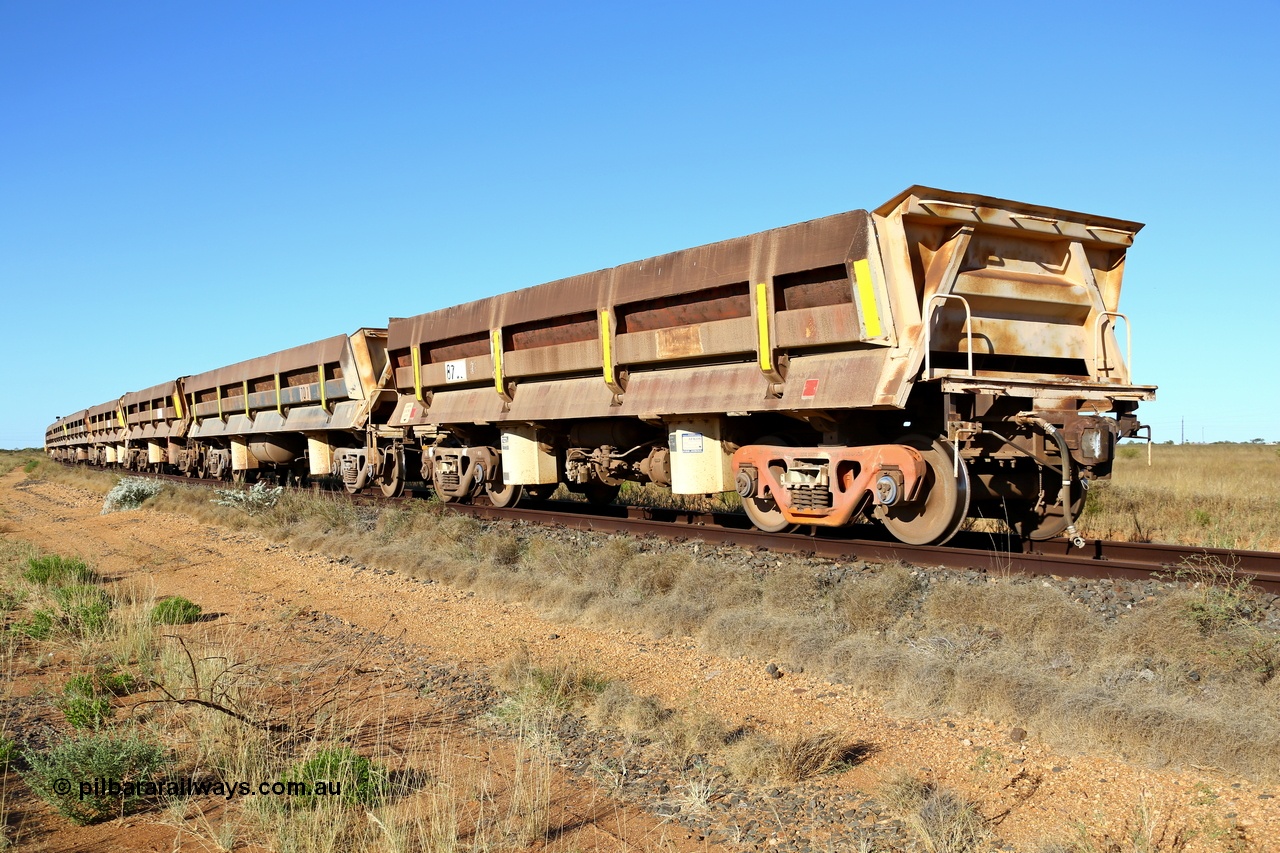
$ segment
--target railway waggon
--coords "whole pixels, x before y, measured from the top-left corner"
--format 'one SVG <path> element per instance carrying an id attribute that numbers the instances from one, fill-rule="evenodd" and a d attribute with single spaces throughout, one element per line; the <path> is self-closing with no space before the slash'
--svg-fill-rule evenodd
<path id="1" fill-rule="evenodd" d="M 998 519 L 1026 539 L 1071 535 L 1090 481 L 1109 478 L 1117 439 L 1146 433 L 1134 412 L 1156 387 L 1132 384 L 1129 320 L 1117 311 L 1126 253 L 1141 224 L 916 185 L 872 211 L 859 210 L 668 254 L 411 317 L 169 382 L 58 420 L 46 433 L 47 451 L 57 459 L 245 481 L 265 472 L 277 477 L 338 476 L 350 492 L 376 487 L 389 497 L 422 480 L 445 502 L 487 498 L 500 507 L 549 496 L 560 484 L 594 502 L 612 502 L 623 482 L 653 483 L 685 496 L 737 491 L 753 524 L 771 532 L 797 525 L 842 526 L 868 516 L 911 545 L 945 543 L 971 515 Z"/>

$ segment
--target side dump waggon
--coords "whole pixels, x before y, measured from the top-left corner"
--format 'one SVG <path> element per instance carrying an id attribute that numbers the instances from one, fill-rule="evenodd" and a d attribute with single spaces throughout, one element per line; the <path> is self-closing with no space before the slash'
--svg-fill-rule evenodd
<path id="1" fill-rule="evenodd" d="M 618 266 L 411 317 L 158 386 L 134 416 L 132 394 L 122 398 L 126 434 L 114 461 L 122 465 L 144 446 L 148 462 L 195 474 L 245 479 L 262 473 L 338 476 L 351 492 L 375 486 L 390 496 L 421 479 L 444 501 L 486 500 L 502 506 L 549 495 L 562 485 L 594 502 L 612 502 L 624 482 L 652 483 L 686 496 L 736 491 L 753 524 L 771 532 L 797 525 L 837 527 L 870 517 L 909 544 L 942 544 L 972 516 L 995 518 L 1026 539 L 1071 535 L 1090 482 L 1110 477 L 1117 439 L 1141 434 L 1135 410 L 1156 388 L 1132 383 L 1129 325 L 1118 304 L 1126 257 L 1140 223 L 916 185 L 873 210 L 853 211 Z M 51 426 L 46 444 L 60 459 L 79 455 L 84 412 Z"/>

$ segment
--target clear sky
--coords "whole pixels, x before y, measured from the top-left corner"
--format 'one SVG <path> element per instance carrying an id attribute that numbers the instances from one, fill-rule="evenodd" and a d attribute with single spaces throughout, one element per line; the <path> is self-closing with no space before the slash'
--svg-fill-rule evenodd
<path id="1" fill-rule="evenodd" d="M 1247 3 L 490 3 L 112 3 L 4 0 L 0 19 L 0 447 L 36 446 L 55 417 L 182 375 L 502 291 L 849 209 L 874 207 L 915 182 L 1146 222 L 1129 256 L 1121 308 L 1133 318 L 1135 381 L 1160 385 L 1159 400 L 1140 411 L 1159 439 L 1177 439 L 1183 417 L 1188 440 L 1280 440 L 1280 241 L 1276 237 L 1280 192 L 1280 3 Z"/>

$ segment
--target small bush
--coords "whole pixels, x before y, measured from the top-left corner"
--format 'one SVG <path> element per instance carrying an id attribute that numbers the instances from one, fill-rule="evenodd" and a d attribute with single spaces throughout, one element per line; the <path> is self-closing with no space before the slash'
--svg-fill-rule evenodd
<path id="1" fill-rule="evenodd" d="M 98 574 L 83 561 L 77 558 L 65 558 L 58 555 L 47 555 L 28 559 L 26 568 L 21 576 L 30 583 L 48 587 L 56 587 L 71 583 L 78 584 L 94 583 L 100 580 Z"/>
<path id="2" fill-rule="evenodd" d="M 102 633 L 107 626 L 110 615 L 111 601 L 106 592 L 99 587 L 79 584 L 55 589 L 53 595 L 62 612 L 62 627 L 74 637 L 83 638 Z"/>
<path id="3" fill-rule="evenodd" d="M 564 711 L 595 697 L 604 692 L 609 683 L 608 679 L 595 672 L 576 664 L 560 662 L 545 667 L 533 665 L 526 653 L 518 653 L 502 663 L 495 674 L 499 685 L 513 694 L 518 703 L 525 706 L 549 708 Z"/>
<path id="4" fill-rule="evenodd" d="M 151 610 L 151 621 L 158 624 L 173 625 L 191 624 L 198 621 L 202 614 L 202 607 L 181 596 L 176 596 L 159 601 Z"/>
<path id="5" fill-rule="evenodd" d="M 257 481 L 248 490 L 226 489 L 214 490 L 220 498 L 211 502 L 221 506 L 225 506 L 240 510 L 250 516 L 255 516 L 275 507 L 284 491 L 283 486 L 270 486 L 264 481 Z"/>
<path id="6" fill-rule="evenodd" d="M 6 735 L 0 735 L 0 773 L 6 772 L 17 756 L 17 749 L 15 741 Z M 0 847 L 4 847 L 1 843 Z"/>
<path id="7" fill-rule="evenodd" d="M 99 693 L 123 696 L 133 692 L 139 688 L 139 679 L 129 672 L 116 670 L 105 667 L 100 667 L 95 671 L 94 678 L 95 687 Z"/>
<path id="8" fill-rule="evenodd" d="M 55 619 L 51 611 L 39 609 L 32 612 L 31 616 L 27 619 L 13 625 L 14 631 L 33 640 L 41 641 L 46 640 L 52 635 L 55 624 Z"/>
<path id="9" fill-rule="evenodd" d="M 124 477 L 106 494 L 101 514 L 138 509 L 145 501 L 159 494 L 163 487 L 159 481 L 138 477 Z"/>
<path id="10" fill-rule="evenodd" d="M 24 465 L 23 469 L 26 474 L 32 474 L 41 463 L 41 460 L 35 459 L 29 461 Z"/>
<path id="11" fill-rule="evenodd" d="M 64 687 L 62 700 L 59 704 L 67 721 L 73 728 L 96 730 L 102 728 L 113 713 L 109 698 L 100 694 L 95 678 L 91 675 L 79 675 L 70 679 Z"/>
<path id="12" fill-rule="evenodd" d="M 31 769 L 22 775 L 33 790 L 65 817 L 81 825 L 134 811 L 154 792 L 154 778 L 167 764 L 165 750 L 160 744 L 134 733 L 125 735 L 106 731 L 73 736 L 45 750 L 26 753 L 25 757 Z M 117 781 L 115 786 L 103 784 L 103 780 Z M 94 786 L 86 794 L 82 785 Z"/>
<path id="13" fill-rule="evenodd" d="M 985 821 L 973 806 L 954 792 L 901 772 L 887 780 L 880 790 L 880 799 L 932 850 L 945 850 L 954 853 L 973 853 L 984 848 L 983 842 L 989 835 Z"/>
<path id="14" fill-rule="evenodd" d="M 295 766 L 285 773 L 284 783 L 305 783 L 307 794 L 289 799 L 291 804 L 314 807 L 321 802 L 339 801 L 344 804 L 374 805 L 386 798 L 389 788 L 389 777 L 385 768 L 346 747 L 322 749 L 312 758 Z"/>

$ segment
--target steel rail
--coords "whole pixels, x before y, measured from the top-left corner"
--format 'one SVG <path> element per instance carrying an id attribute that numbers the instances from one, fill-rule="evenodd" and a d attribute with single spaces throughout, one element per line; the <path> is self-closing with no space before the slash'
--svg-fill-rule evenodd
<path id="1" fill-rule="evenodd" d="M 483 503 L 445 503 L 446 510 L 486 519 L 543 525 L 589 532 L 620 533 L 727 544 L 782 553 L 810 555 L 839 560 L 898 561 L 917 565 L 980 571 L 995 575 L 1016 574 L 1093 579 L 1149 580 L 1154 576 L 1172 580 L 1207 577 L 1238 581 L 1246 579 L 1268 594 L 1280 594 L 1280 553 L 1271 552 L 1087 539 L 1085 549 L 1074 548 L 1068 540 L 1022 541 L 1005 535 L 962 531 L 946 546 L 913 546 L 893 540 L 885 530 L 869 523 L 841 529 L 808 527 L 806 532 L 765 533 L 754 528 L 744 514 L 701 512 L 662 508 L 547 500 L 503 508 Z M 127 475 L 149 477 L 191 485 L 215 485 L 236 488 L 231 482 L 131 470 Z M 375 493 L 351 495 L 344 490 L 326 492 L 375 503 L 415 499 L 411 488 L 402 497 L 389 499 Z"/>
<path id="2" fill-rule="evenodd" d="M 477 504 L 447 504 L 449 509 L 478 517 L 557 526 L 573 530 L 650 535 L 759 548 L 777 552 L 812 555 L 833 559 L 906 562 L 912 564 L 988 572 L 1066 577 L 1150 580 L 1154 574 L 1177 580 L 1181 574 L 1229 574 L 1240 580 L 1247 578 L 1265 592 L 1280 594 L 1280 553 L 1087 539 L 1086 549 L 1073 548 L 1066 539 L 1022 543 L 996 534 L 964 533 L 955 537 L 959 544 L 940 546 L 912 546 L 894 540 L 796 532 L 769 534 L 753 529 L 744 516 L 616 506 L 600 507 L 565 502 L 567 507 L 546 502 L 535 507 L 501 508 Z M 853 535 L 874 532 L 876 528 L 866 525 L 852 528 Z M 1022 551 L 1001 548 L 1001 544 L 1027 548 Z"/>

